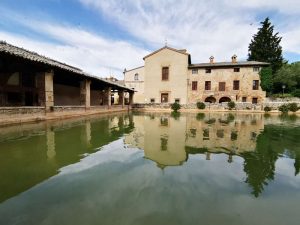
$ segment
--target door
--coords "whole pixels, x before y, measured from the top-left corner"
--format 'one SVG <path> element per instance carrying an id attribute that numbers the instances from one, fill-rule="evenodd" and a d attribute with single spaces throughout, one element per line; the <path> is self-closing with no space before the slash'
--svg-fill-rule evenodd
<path id="1" fill-rule="evenodd" d="M 168 103 L 168 93 L 162 93 L 161 96 L 161 103 Z"/>

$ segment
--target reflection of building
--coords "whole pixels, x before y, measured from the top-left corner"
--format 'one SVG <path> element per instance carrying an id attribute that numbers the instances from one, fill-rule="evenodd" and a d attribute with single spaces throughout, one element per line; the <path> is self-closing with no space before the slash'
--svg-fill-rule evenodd
<path id="1" fill-rule="evenodd" d="M 269 65 L 266 63 L 251 61 L 237 61 L 237 56 L 233 55 L 231 62 L 215 62 L 213 56 L 208 63 L 192 64 L 190 54 L 185 50 L 179 50 L 166 46 L 144 57 L 144 66 L 129 70 L 124 70 L 125 84 L 127 87 L 134 88 L 137 92 L 134 97 L 135 103 L 158 103 L 179 102 L 183 104 L 192 103 L 199 101 L 212 102 L 226 102 L 230 101 L 259 103 L 263 101 L 265 97 L 265 92 L 261 90 L 259 72 L 261 67 Z"/>
<path id="2" fill-rule="evenodd" d="M 245 115 L 219 114 L 208 114 L 200 119 L 194 114 L 189 114 L 176 119 L 163 114 L 152 116 L 149 114 L 134 117 L 135 130 L 125 137 L 125 142 L 131 146 L 135 146 L 143 149 L 145 153 L 145 157 L 154 161 L 160 166 L 168 166 L 179 165 L 186 161 L 189 154 L 206 154 L 207 159 L 211 159 L 209 153 L 225 153 L 229 155 L 228 161 L 232 162 L 232 155 L 239 155 L 246 152 L 253 152 L 256 148 L 256 138 L 264 127 L 263 116 L 259 114 Z"/>

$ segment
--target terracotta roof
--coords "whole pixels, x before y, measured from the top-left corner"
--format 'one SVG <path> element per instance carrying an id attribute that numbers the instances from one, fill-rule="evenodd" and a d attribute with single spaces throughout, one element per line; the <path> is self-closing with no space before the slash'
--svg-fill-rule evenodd
<path id="1" fill-rule="evenodd" d="M 159 49 L 147 55 L 142 59 L 146 60 L 144 59 L 155 54 L 165 49 L 169 49 L 169 50 L 177 52 L 185 55 L 189 55 L 190 54 L 186 53 L 186 50 L 179 50 L 166 46 L 164 47 Z"/>
<path id="2" fill-rule="evenodd" d="M 3 41 L 0 41 L 0 52 L 8 54 L 25 59 L 35 62 L 42 63 L 48 65 L 52 67 L 57 68 L 64 70 L 69 71 L 76 74 L 91 78 L 116 86 L 132 91 L 132 89 L 119 84 L 112 81 L 106 80 L 93 75 L 87 73 L 78 68 L 49 58 L 45 56 L 40 55 L 32 51 L 27 50 L 7 43 Z"/>
<path id="3" fill-rule="evenodd" d="M 238 62 L 223 62 L 207 63 L 191 64 L 190 63 L 189 68 L 206 68 L 223 67 L 231 67 L 248 66 L 268 66 L 269 64 L 269 63 L 254 61 L 242 61 Z"/>

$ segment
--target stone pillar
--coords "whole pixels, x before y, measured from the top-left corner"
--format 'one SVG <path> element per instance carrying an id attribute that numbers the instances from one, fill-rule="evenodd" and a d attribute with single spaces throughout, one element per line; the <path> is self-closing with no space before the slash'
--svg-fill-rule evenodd
<path id="1" fill-rule="evenodd" d="M 90 108 L 90 87 L 91 81 L 89 80 L 85 80 L 80 82 L 80 105 L 82 105 L 86 107 L 86 108 Z"/>
<path id="2" fill-rule="evenodd" d="M 45 72 L 45 105 L 46 112 L 50 112 L 52 107 L 54 106 L 54 98 L 53 85 L 53 81 L 54 71 L 52 70 Z"/>
<path id="3" fill-rule="evenodd" d="M 122 91 L 118 91 L 119 100 L 118 104 L 119 102 L 119 105 L 123 106 L 121 107 L 124 108 L 124 90 L 120 90 Z"/>
<path id="4" fill-rule="evenodd" d="M 210 160 L 211 159 L 210 155 L 212 154 L 210 152 L 206 152 L 206 160 Z"/>
<path id="5" fill-rule="evenodd" d="M 131 106 L 133 104 L 133 100 L 134 92 L 129 92 L 129 105 Z"/>
<path id="6" fill-rule="evenodd" d="M 106 94 L 108 109 L 112 108 L 111 107 L 111 87 L 107 87 L 109 88 L 106 90 Z"/>

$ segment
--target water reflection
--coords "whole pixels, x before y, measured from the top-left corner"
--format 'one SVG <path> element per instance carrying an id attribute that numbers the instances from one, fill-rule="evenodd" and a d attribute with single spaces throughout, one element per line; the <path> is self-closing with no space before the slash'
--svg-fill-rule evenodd
<path id="1" fill-rule="evenodd" d="M 103 146 L 123 136 L 124 134 L 132 132 L 134 127 L 132 115 L 126 114 L 117 114 L 119 115 L 103 116 L 99 117 L 95 116 L 84 119 L 72 119 L 61 121 L 32 124 L 26 124 L 19 126 L 4 127 L 0 128 L 1 135 L 0 140 L 0 203 L 10 197 L 26 190 L 48 178 L 58 173 L 60 168 L 77 162 L 85 156 L 99 150 Z"/>
<path id="2" fill-rule="evenodd" d="M 294 125 L 298 118 L 294 115 L 285 117 L 270 116 L 268 118 L 261 114 L 230 114 L 226 113 L 220 114 L 188 114 L 174 118 L 162 113 L 134 117 L 135 128 L 133 132 L 125 136 L 125 143 L 131 146 L 134 146 L 144 150 L 145 158 L 149 159 L 157 163 L 158 168 L 164 168 L 167 166 L 177 166 L 181 165 L 188 160 L 190 155 L 205 155 L 205 160 L 212 160 L 215 154 L 226 154 L 228 163 L 234 162 L 234 155 L 243 158 L 244 162 L 243 167 L 246 174 L 245 182 L 251 186 L 253 195 L 257 197 L 261 194 L 265 187 L 270 181 L 274 179 L 276 161 L 280 157 L 287 156 L 295 160 L 295 175 L 299 174 L 300 159 L 299 161 L 300 149 L 299 141 L 300 135 L 300 128 Z M 290 127 L 289 122 L 293 122 Z"/>

